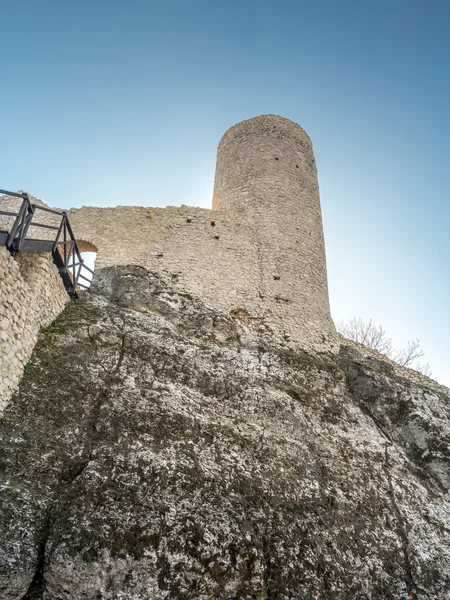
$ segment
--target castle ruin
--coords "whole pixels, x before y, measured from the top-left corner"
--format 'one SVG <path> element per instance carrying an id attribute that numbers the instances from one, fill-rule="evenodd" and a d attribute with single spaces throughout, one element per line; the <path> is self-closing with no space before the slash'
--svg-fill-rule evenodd
<path id="1" fill-rule="evenodd" d="M 273 115 L 264 115 L 240 123 L 230 128 L 219 142 L 212 210 L 188 207 L 149 208 L 130 206 L 110 208 L 86 207 L 70 210 L 69 214 L 78 238 L 88 243 L 83 249 L 98 248 L 97 267 L 125 264 L 137 264 L 154 271 L 167 273 L 180 289 L 229 314 L 240 314 L 253 327 L 270 336 L 271 340 L 294 348 L 325 352 L 337 350 L 336 335 L 329 308 L 325 253 L 316 165 L 310 138 L 300 126 L 287 119 Z"/>
<path id="2" fill-rule="evenodd" d="M 316 165 L 310 138 L 299 125 L 277 115 L 264 115 L 241 122 L 230 128 L 221 139 L 218 148 L 212 210 L 186 206 L 161 208 L 130 206 L 73 208 L 68 213 L 81 251 L 98 251 L 96 268 L 133 264 L 168 277 L 176 290 L 193 296 L 212 308 L 232 316 L 261 340 L 293 350 L 301 349 L 312 352 L 337 352 L 339 345 L 329 308 L 325 253 Z M 36 339 L 39 327 L 48 323 L 62 310 L 66 300 L 61 283 L 52 271 L 49 255 L 35 261 L 27 254 L 26 277 L 15 260 L 1 247 L 0 262 L 0 315 L 3 331 L 0 372 L 0 399 L 5 400 L 15 387 Z M 15 315 L 31 311 L 34 319 L 18 319 Z M 21 292 L 14 294 L 19 279 Z M 31 274 L 34 267 L 39 276 Z M 40 283 L 27 284 L 27 280 Z"/>

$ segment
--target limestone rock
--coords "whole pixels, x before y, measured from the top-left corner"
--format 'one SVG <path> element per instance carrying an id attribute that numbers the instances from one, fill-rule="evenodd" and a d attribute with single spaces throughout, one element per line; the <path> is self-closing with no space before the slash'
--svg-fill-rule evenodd
<path id="1" fill-rule="evenodd" d="M 344 347 L 339 355 L 310 355 L 269 347 L 263 333 L 246 324 L 245 314 L 221 314 L 173 288 L 171 282 L 140 267 L 126 266 L 98 270 L 92 292 L 69 305 L 38 345 L 19 389 L 1 419 L 1 467 L 0 596 L 6 600 L 47 599 L 197 600 L 330 599 L 450 599 L 449 396 L 399 377 L 387 364 Z"/>

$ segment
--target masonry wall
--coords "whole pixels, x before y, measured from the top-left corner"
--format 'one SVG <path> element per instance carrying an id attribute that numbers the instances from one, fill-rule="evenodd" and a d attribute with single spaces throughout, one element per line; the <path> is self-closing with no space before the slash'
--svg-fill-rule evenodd
<path id="1" fill-rule="evenodd" d="M 0 410 L 2 410 L 17 386 L 35 345 L 40 327 L 49 325 L 62 310 L 69 299 L 50 254 L 44 253 L 25 253 L 13 258 L 5 247 L 0 247 Z"/>
<path id="2" fill-rule="evenodd" d="M 83 248 L 83 240 L 98 248 L 96 268 L 125 264 L 136 264 L 167 275 L 179 291 L 193 295 L 212 307 L 239 318 L 263 341 L 293 349 L 301 347 L 312 350 L 333 351 L 337 348 L 328 330 L 335 331 L 331 319 L 327 323 L 327 330 L 316 323 L 305 330 L 305 320 L 308 315 L 304 305 L 304 298 L 288 292 L 291 285 L 295 288 L 295 275 L 287 264 L 276 270 L 270 269 L 268 278 L 273 286 L 269 293 L 262 280 L 262 272 L 267 272 L 262 244 L 256 225 L 228 212 L 182 206 L 165 208 L 120 207 L 112 208 L 85 207 L 69 211 L 70 220 Z M 283 277 L 281 282 L 273 277 L 278 274 Z"/>
<path id="3" fill-rule="evenodd" d="M 195 296 L 210 306 L 228 313 L 244 315 L 249 326 L 259 329 L 262 336 L 271 334 L 264 320 L 264 301 L 257 294 L 260 273 L 257 242 L 253 228 L 246 223 L 225 212 L 189 207 L 148 208 L 128 207 L 104 208 L 84 207 L 80 209 L 72 209 L 69 214 L 72 225 L 81 241 L 82 248 L 84 240 L 98 248 L 96 268 L 125 264 L 136 264 L 168 276 L 177 290 Z"/>

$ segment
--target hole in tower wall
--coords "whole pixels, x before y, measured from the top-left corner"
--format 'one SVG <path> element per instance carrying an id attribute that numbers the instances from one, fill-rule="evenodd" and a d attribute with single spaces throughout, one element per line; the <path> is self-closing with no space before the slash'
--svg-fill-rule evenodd
<path id="1" fill-rule="evenodd" d="M 275 157 L 275 160 L 277 161 L 280 159 L 277 157 Z"/>
<path id="2" fill-rule="evenodd" d="M 214 226 L 216 225 L 215 221 L 211 221 L 211 226 L 215 227 Z"/>

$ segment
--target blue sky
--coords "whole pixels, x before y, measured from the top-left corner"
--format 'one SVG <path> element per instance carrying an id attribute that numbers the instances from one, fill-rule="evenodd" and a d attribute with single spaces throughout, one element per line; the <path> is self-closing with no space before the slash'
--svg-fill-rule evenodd
<path id="1" fill-rule="evenodd" d="M 450 2 L 437 0 L 318 1 L 314 2 L 247 0 L 220 2 L 198 0 L 57 2 L 50 0 L 1 0 L 0 5 L 1 40 L 0 71 L 2 77 L 1 110 L 0 188 L 25 189 L 55 206 L 138 204 L 159 206 L 185 204 L 210 207 L 217 144 L 224 131 L 239 120 L 266 113 L 281 114 L 301 124 L 312 137 L 318 165 L 326 241 L 332 311 L 336 320 L 357 315 L 383 325 L 399 347 L 418 336 L 438 380 L 450 386 L 450 263 Z"/>

